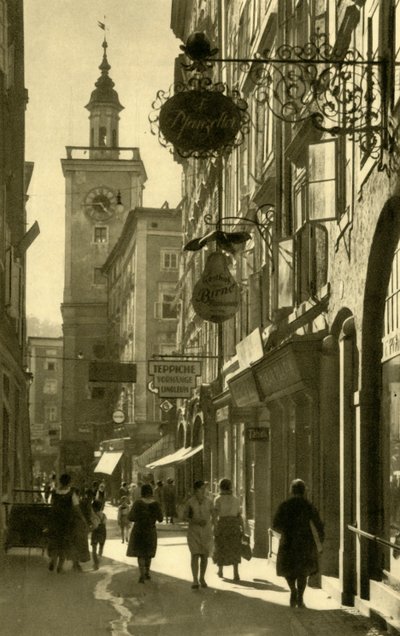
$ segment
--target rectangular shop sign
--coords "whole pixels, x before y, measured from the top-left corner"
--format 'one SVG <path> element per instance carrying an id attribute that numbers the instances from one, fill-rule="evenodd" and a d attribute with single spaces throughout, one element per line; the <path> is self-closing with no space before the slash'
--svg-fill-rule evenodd
<path id="1" fill-rule="evenodd" d="M 156 359 L 148 361 L 148 374 L 153 377 L 152 384 L 157 391 L 160 398 L 190 398 L 192 394 L 192 390 L 196 387 L 197 379 L 201 374 L 201 362 L 181 359 L 167 360 L 159 360 Z"/>
<path id="2" fill-rule="evenodd" d="M 269 428 L 265 427 L 250 427 L 246 429 L 246 437 L 247 441 L 269 441 Z"/>

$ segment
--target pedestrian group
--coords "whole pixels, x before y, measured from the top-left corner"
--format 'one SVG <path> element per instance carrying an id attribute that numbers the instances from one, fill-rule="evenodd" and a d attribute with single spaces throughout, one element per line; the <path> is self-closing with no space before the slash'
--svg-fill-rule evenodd
<path id="1" fill-rule="evenodd" d="M 225 566 L 233 566 L 233 581 L 240 581 L 239 566 L 242 557 L 251 559 L 251 553 L 238 498 L 233 494 L 231 481 L 225 477 L 219 481 L 219 493 L 214 500 L 209 496 L 206 482 L 200 480 L 194 481 L 192 494 L 184 506 L 183 517 L 187 524 L 187 543 L 191 555 L 192 589 L 208 588 L 205 575 L 210 555 L 218 569 L 218 576 L 223 578 Z M 67 474 L 61 474 L 58 486 L 54 483 L 48 496 L 52 507 L 48 531 L 49 571 L 62 572 L 66 560 L 71 560 L 73 569 L 81 572 L 80 563 L 90 561 L 88 542 L 89 533 L 92 551 L 93 569 L 98 569 L 107 535 L 107 520 L 104 510 L 106 495 L 104 482 L 95 482 L 81 494 L 71 486 L 71 477 Z M 304 594 L 308 577 L 318 572 L 319 555 L 324 537 L 324 528 L 317 509 L 306 497 L 306 486 L 302 479 L 292 481 L 290 497 L 279 505 L 273 520 L 273 528 L 280 536 L 277 558 L 277 575 L 285 578 L 290 590 L 290 607 L 304 607 Z M 125 482 L 121 484 L 117 520 L 120 530 L 122 543 L 127 542 L 127 557 L 137 557 L 139 572 L 139 584 L 151 579 L 151 562 L 157 550 L 156 522 L 173 523 L 176 516 L 176 494 L 173 479 L 169 478 L 165 485 L 159 480 L 154 490 L 149 480 L 129 488 Z"/>

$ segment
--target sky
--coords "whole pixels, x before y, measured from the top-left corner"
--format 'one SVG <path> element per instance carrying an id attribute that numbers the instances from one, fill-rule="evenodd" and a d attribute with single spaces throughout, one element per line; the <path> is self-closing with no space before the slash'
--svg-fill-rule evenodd
<path id="1" fill-rule="evenodd" d="M 110 74 L 124 109 L 121 113 L 119 142 L 121 146 L 139 147 L 148 177 L 143 197 L 144 206 L 161 206 L 166 199 L 172 207 L 180 201 L 180 169 L 167 149 L 163 148 L 151 131 L 148 119 L 157 90 L 169 88 L 173 81 L 174 58 L 179 54 L 180 43 L 170 29 L 171 0 L 24 0 L 25 39 L 25 83 L 29 96 L 26 114 L 26 160 L 35 162 L 33 175 L 28 191 L 29 199 L 27 204 L 28 228 L 35 220 L 39 222 L 41 233 L 28 250 L 27 265 L 27 313 L 40 319 L 61 324 L 60 306 L 62 299 L 64 280 L 64 233 L 65 187 L 60 160 L 65 157 L 65 145 L 85 146 L 89 144 L 89 113 L 85 108 L 100 72 L 98 67 L 102 60 L 104 31 L 99 28 L 98 20 L 107 24 L 108 60 L 111 66 Z"/>

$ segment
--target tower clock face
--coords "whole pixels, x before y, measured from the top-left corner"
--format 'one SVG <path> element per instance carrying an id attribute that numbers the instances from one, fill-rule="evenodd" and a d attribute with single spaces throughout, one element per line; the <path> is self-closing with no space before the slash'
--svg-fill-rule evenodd
<path id="1" fill-rule="evenodd" d="M 116 201 L 116 195 L 112 190 L 104 186 L 103 186 L 92 189 L 86 196 L 84 203 L 85 212 L 89 217 L 95 221 L 106 221 L 112 218 L 115 209 Z"/>

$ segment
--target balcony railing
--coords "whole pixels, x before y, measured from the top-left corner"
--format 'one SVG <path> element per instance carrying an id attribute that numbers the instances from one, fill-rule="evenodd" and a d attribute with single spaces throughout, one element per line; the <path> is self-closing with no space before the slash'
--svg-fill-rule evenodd
<path id="1" fill-rule="evenodd" d="M 66 146 L 67 159 L 81 159 L 86 160 L 95 158 L 101 160 L 107 160 L 113 157 L 114 159 L 116 154 L 120 160 L 135 161 L 140 161 L 140 152 L 139 148 L 133 147 L 110 147 L 102 146 L 98 147 L 80 146 Z"/>

